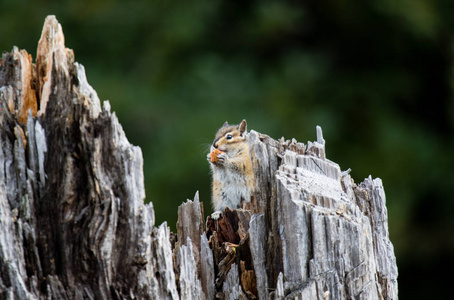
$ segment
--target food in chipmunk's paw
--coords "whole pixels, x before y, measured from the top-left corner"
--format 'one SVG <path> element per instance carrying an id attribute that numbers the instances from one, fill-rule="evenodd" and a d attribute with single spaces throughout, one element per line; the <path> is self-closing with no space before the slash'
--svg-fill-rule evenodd
<path id="1" fill-rule="evenodd" d="M 210 154 L 210 160 L 211 162 L 215 162 L 219 160 L 217 156 L 222 153 L 224 153 L 224 152 L 217 149 L 214 149 Z"/>

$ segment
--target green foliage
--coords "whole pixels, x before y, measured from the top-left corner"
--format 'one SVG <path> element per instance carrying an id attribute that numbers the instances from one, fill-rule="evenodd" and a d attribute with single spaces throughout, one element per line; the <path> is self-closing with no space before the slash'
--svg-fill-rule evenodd
<path id="1" fill-rule="evenodd" d="M 382 178 L 387 193 L 391 236 L 397 254 L 400 274 L 399 287 L 401 297 L 428 299 L 446 292 L 449 284 L 430 282 L 427 274 L 440 273 L 432 268 L 453 266 L 454 240 L 452 236 L 454 203 L 451 190 L 454 182 L 454 158 L 452 154 L 454 126 L 453 75 L 453 21 L 454 4 L 448 1 L 413 0 L 323 1 L 304 3 L 293 1 L 144 1 L 25 1 L 4 1 L 0 6 L 0 48 L 9 51 L 14 44 L 34 54 L 45 15 L 55 14 L 63 26 L 67 47 L 74 49 L 77 60 L 85 66 L 89 80 L 101 98 L 110 100 L 131 142 L 143 149 L 147 201 L 153 201 L 158 224 L 166 220 L 175 229 L 177 206 L 199 190 L 206 214 L 210 212 L 210 177 L 205 155 L 217 128 L 227 120 L 233 124 L 246 117 L 250 128 L 278 138 L 283 136 L 304 142 L 315 139 L 315 124 L 324 128 L 328 157 L 340 164 L 342 169 L 352 168 L 352 174 L 358 183 L 369 174 Z"/>

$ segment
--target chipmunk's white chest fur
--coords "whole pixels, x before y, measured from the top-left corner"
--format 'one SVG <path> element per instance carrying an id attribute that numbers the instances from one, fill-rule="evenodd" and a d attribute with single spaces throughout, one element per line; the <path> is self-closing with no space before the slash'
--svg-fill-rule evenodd
<path id="1" fill-rule="evenodd" d="M 224 210 L 226 206 L 232 209 L 240 207 L 242 199 L 243 200 L 249 203 L 252 192 L 248 180 L 244 175 L 225 168 L 217 167 L 213 167 L 213 174 L 214 184 L 219 186 L 214 186 L 213 201 L 214 209 L 218 211 Z"/>

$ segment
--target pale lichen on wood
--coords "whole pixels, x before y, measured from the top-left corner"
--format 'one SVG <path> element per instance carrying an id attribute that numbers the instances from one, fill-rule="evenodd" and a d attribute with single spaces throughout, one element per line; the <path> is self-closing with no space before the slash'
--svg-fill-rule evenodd
<path id="1" fill-rule="evenodd" d="M 326 158 L 325 141 L 320 127 L 316 128 L 317 140 L 306 145 L 295 140 L 275 140 L 253 130 L 247 135 L 255 177 L 256 189 L 251 201 L 241 209 L 226 209 L 219 220 L 205 219 L 198 194 L 178 208 L 177 234 L 173 236 L 166 223 L 156 227 L 152 203 L 145 204 L 142 152 L 130 144 L 108 102 L 101 104 L 95 91 L 88 83 L 83 66 L 74 61 L 74 53 L 65 47 L 62 28 L 54 16 L 46 19 L 38 47 L 36 65 L 25 50 L 13 49 L 12 53 L 3 53 L 0 69 L 0 299 L 206 299 L 397 299 L 397 267 L 392 244 L 389 238 L 385 193 L 380 179 L 366 178 L 361 184 L 355 184 L 348 172 L 341 172 L 340 166 Z"/>

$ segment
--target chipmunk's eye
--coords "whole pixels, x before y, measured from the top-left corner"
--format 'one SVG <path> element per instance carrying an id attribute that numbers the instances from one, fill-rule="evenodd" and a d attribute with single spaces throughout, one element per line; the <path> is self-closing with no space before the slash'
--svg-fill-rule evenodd
<path id="1" fill-rule="evenodd" d="M 229 140 L 233 138 L 234 137 L 230 134 L 229 133 L 226 137 L 227 140 Z"/>

